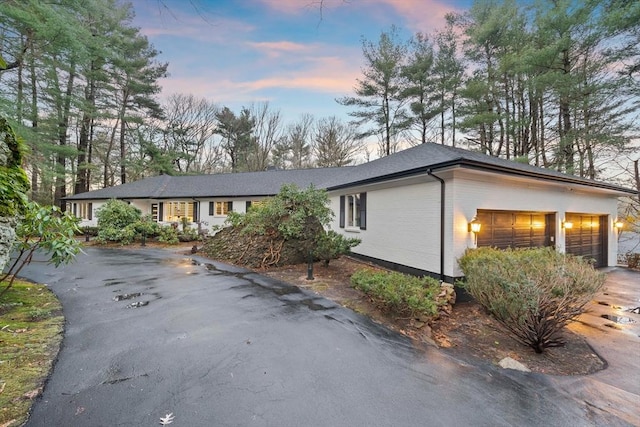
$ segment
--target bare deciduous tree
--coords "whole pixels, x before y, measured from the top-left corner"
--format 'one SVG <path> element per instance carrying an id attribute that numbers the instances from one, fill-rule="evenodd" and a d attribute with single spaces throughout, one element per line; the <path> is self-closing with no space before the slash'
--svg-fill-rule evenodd
<path id="1" fill-rule="evenodd" d="M 338 117 L 333 116 L 319 120 L 316 126 L 313 150 L 318 167 L 339 167 L 346 166 L 354 162 L 356 154 L 361 151 L 363 146 L 362 141 L 358 136 L 355 126 L 343 123 Z"/>

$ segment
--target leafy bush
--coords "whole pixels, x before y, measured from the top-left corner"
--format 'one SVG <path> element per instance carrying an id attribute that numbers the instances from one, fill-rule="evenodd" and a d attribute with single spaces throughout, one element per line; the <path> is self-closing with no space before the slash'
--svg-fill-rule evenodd
<path id="1" fill-rule="evenodd" d="M 100 242 L 119 242 L 123 244 L 128 244 L 134 241 L 137 234 L 135 224 L 142 220 L 140 210 L 120 200 L 112 199 L 99 209 L 96 214 L 98 219 L 98 233 L 97 240 Z"/>
<path id="2" fill-rule="evenodd" d="M 291 264 L 306 262 L 310 254 L 315 258 L 326 262 L 350 251 L 350 249 L 360 243 L 360 239 L 349 239 L 326 229 L 334 214 L 328 206 L 328 197 L 326 191 L 316 189 L 312 186 L 303 190 L 292 184 L 282 186 L 278 195 L 265 199 L 245 213 L 229 212 L 225 223 L 231 226 L 207 240 L 203 248 L 204 252 L 219 259 L 225 259 L 251 266 L 264 268 L 268 266 Z"/>
<path id="3" fill-rule="evenodd" d="M 140 236 L 140 238 L 143 233 L 147 237 L 156 237 L 158 234 L 161 227 L 158 223 L 153 220 L 151 215 L 145 215 L 138 221 L 134 222 L 134 227 L 136 231 Z"/>
<path id="4" fill-rule="evenodd" d="M 561 254 L 550 248 L 500 250 L 492 248 L 468 249 L 458 262 L 465 276 L 465 282 L 460 284 L 503 325 L 520 342 L 532 348 L 538 353 L 544 352 L 544 348 L 562 346 L 564 342 L 560 332 L 566 324 L 584 311 L 584 307 L 604 284 L 604 275 L 595 271 L 592 265 L 582 258 Z"/>
<path id="5" fill-rule="evenodd" d="M 340 234 L 332 230 L 330 230 L 319 237 L 314 252 L 316 259 L 320 260 L 324 260 L 328 266 L 330 259 L 336 259 L 343 255 L 349 254 L 352 247 L 354 247 L 360 244 L 361 240 L 357 238 L 347 238 Z"/>
<path id="6" fill-rule="evenodd" d="M 97 236 L 99 230 L 97 226 L 84 226 L 79 229 L 78 234 L 78 235 L 82 235 Z"/>
<path id="7" fill-rule="evenodd" d="M 420 278 L 395 272 L 388 272 L 363 269 L 355 272 L 350 279 L 353 287 L 362 291 L 371 297 L 377 300 L 388 310 L 413 316 L 424 315 L 432 316 L 436 314 L 438 309 L 436 299 L 440 291 L 439 281 L 429 277 Z"/>
<path id="8" fill-rule="evenodd" d="M 316 189 L 312 186 L 306 189 L 302 190 L 293 184 L 282 185 L 280 192 L 276 196 L 264 199 L 263 203 L 253 207 L 245 214 L 231 212 L 227 217 L 227 222 L 231 225 L 242 229 L 243 234 L 256 234 L 261 235 L 278 232 L 285 240 L 309 238 L 306 234 L 308 230 L 308 219 L 313 218 L 318 221 L 320 225 L 327 226 L 334 215 L 328 205 L 328 197 L 326 191 Z"/>
<path id="9" fill-rule="evenodd" d="M 189 228 L 185 231 L 181 232 L 178 233 L 178 238 L 180 242 L 191 242 L 195 241 L 200 240 L 201 236 L 198 234 L 197 230 Z"/>
<path id="10" fill-rule="evenodd" d="M 632 253 L 630 252 L 625 255 L 625 259 L 628 267 L 631 268 L 636 269 L 640 268 L 640 253 Z"/>
<path id="11" fill-rule="evenodd" d="M 158 236 L 157 238 L 159 242 L 170 244 L 175 244 L 179 243 L 179 236 L 177 228 L 172 226 L 163 226 L 158 229 Z"/>
<path id="12" fill-rule="evenodd" d="M 0 281 L 4 281 L 11 275 L 8 285 L 0 293 L 1 297 L 13 284 L 15 277 L 25 265 L 30 263 L 36 250 L 40 251 L 49 257 L 49 263 L 57 267 L 61 264 L 70 263 L 81 250 L 80 243 L 76 240 L 75 235 L 78 231 L 78 219 L 68 213 L 64 213 L 54 206 L 41 206 L 34 202 L 29 202 L 25 206 L 23 215 L 16 230 L 16 240 L 11 264 L 0 277 Z"/>

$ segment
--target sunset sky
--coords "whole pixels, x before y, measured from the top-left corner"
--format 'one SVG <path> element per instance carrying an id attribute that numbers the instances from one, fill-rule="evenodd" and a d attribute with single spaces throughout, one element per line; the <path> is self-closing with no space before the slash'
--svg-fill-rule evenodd
<path id="1" fill-rule="evenodd" d="M 320 0 L 133 0 L 136 17 L 134 22 L 161 53 L 159 61 L 169 62 L 169 77 L 163 80 L 163 97 L 173 93 L 193 94 L 237 111 L 253 102 L 268 101 L 273 108 L 281 111 L 286 122 L 296 120 L 302 113 L 309 113 L 318 118 L 334 115 L 345 117 L 348 110 L 334 101 L 337 96 L 352 95 L 357 78 L 361 77 L 362 55 L 362 38 L 376 42 L 381 32 L 396 24 L 405 39 L 417 31 L 428 33 L 443 27 L 445 13 L 469 7 L 469 0 L 446 1 L 426 0 L 324 0 L 320 9 Z"/>

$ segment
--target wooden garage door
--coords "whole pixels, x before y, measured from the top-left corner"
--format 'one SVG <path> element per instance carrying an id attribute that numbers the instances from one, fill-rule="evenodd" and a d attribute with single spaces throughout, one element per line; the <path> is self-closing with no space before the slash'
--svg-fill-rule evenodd
<path id="1" fill-rule="evenodd" d="M 504 211 L 496 211 L 478 210 L 477 220 L 482 224 L 480 232 L 477 237 L 477 246 L 490 246 L 502 249 L 510 247 L 516 248 L 552 246 L 555 240 L 554 232 L 555 214 L 536 212 Z"/>
<path id="2" fill-rule="evenodd" d="M 593 259 L 596 267 L 602 267 L 607 265 L 606 216 L 591 215 L 583 214 L 567 214 L 565 219 L 573 224 L 572 229 L 566 229 L 566 252 L 570 254 L 582 256 Z"/>

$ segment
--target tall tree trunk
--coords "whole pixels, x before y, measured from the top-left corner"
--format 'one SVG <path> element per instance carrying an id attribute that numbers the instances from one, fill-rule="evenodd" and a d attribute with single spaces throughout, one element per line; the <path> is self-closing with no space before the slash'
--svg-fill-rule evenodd
<path id="1" fill-rule="evenodd" d="M 17 89 L 16 98 L 16 119 L 18 123 L 22 124 L 23 116 L 23 112 L 24 84 L 23 77 L 24 61 L 20 61 L 20 62 L 17 68 L 17 84 L 16 91 Z M 22 36 L 21 39 L 24 45 L 24 36 Z"/>
<path id="2" fill-rule="evenodd" d="M 110 186 L 110 172 L 109 172 L 111 152 L 112 152 L 115 141 L 115 135 L 117 130 L 119 126 L 119 122 L 120 118 L 118 117 L 113 127 L 107 148 L 105 153 L 103 167 L 103 187 L 105 188 Z"/>
<path id="3" fill-rule="evenodd" d="M 64 95 L 63 103 L 57 107 L 62 109 L 58 112 L 59 119 L 58 128 L 58 135 L 59 145 L 61 148 L 67 145 L 67 133 L 69 125 L 69 119 L 71 100 L 75 75 L 75 63 L 72 59 L 70 66 L 66 89 Z M 56 158 L 56 173 L 54 199 L 54 204 L 60 207 L 62 211 L 66 211 L 66 204 L 63 200 L 66 196 L 66 154 L 60 149 Z"/>
<path id="4" fill-rule="evenodd" d="M 35 55 L 33 41 L 30 41 L 29 52 L 30 50 L 30 74 L 31 96 L 31 102 L 30 111 L 32 132 L 37 132 L 38 124 L 38 111 L 37 82 L 35 62 Z M 35 146 L 32 145 L 31 164 L 31 187 L 32 197 L 38 193 L 39 189 L 39 171 L 37 159 L 39 155 Z"/>
<path id="5" fill-rule="evenodd" d="M 566 88 L 560 88 L 561 93 L 559 103 L 559 110 L 561 123 L 560 130 L 560 150 L 561 162 L 565 169 L 565 173 L 574 174 L 574 139 L 572 132 L 571 110 L 570 105 L 569 95 Z M 563 52 L 563 73 L 565 76 L 571 73 L 571 63 L 569 55 L 569 51 L 565 49 Z"/>
<path id="6" fill-rule="evenodd" d="M 87 154 L 89 150 L 89 144 L 90 136 L 93 120 L 93 114 L 95 110 L 95 97 L 96 87 L 93 75 L 95 71 L 95 61 L 91 61 L 89 80 L 85 89 L 85 93 L 86 105 L 84 109 L 81 121 L 81 127 L 79 136 L 77 170 L 76 181 L 74 190 L 74 194 L 82 193 L 89 191 L 89 169 L 90 165 Z"/>
<path id="7" fill-rule="evenodd" d="M 455 147 L 456 145 L 456 99 L 457 93 L 455 89 L 454 89 L 452 93 L 451 105 L 452 123 L 452 146 Z M 444 127 L 444 123 L 443 121 L 443 125 Z"/>
<path id="8" fill-rule="evenodd" d="M 638 202 L 640 202 L 640 175 L 639 160 L 635 160 L 634 163 L 634 173 L 638 198 Z"/>
<path id="9" fill-rule="evenodd" d="M 441 108 L 440 117 L 440 128 L 441 144 L 444 145 L 445 143 L 445 97 L 444 92 L 441 92 L 440 103 Z"/>
<path id="10" fill-rule="evenodd" d="M 120 153 L 120 178 L 121 184 L 126 184 L 126 149 L 125 142 L 126 122 L 125 118 L 127 102 L 128 102 L 128 94 L 125 88 L 123 95 L 122 103 L 122 107 L 120 113 L 120 133 L 119 137 Z"/>

